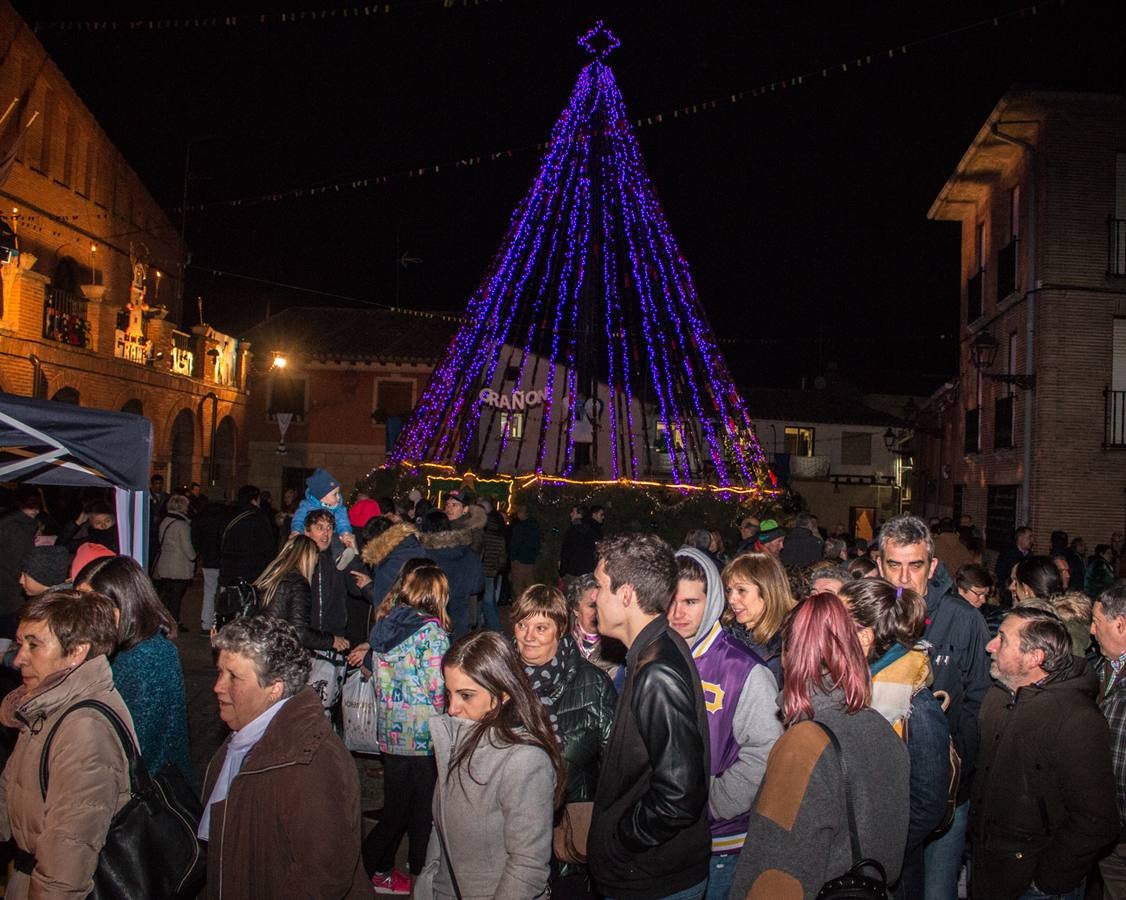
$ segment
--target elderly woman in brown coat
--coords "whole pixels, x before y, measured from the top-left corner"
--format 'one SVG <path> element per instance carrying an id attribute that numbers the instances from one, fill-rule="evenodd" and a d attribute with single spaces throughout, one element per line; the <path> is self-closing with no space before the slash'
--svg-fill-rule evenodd
<path id="1" fill-rule="evenodd" d="M 77 710 L 62 721 L 51 743 L 48 761 L 50 776 L 45 799 L 40 789 L 39 768 L 45 743 L 60 719 L 79 701 L 99 700 L 114 710 L 132 736 L 133 728 L 129 712 L 114 686 L 107 654 L 114 649 L 117 634 L 112 603 L 104 594 L 52 591 L 30 601 L 21 612 L 16 641 L 20 648 L 14 660 L 24 682 L 0 703 L 0 722 L 20 730 L 17 743 L 0 780 L 0 839 L 14 838 L 18 848 L 15 869 L 6 887 L 5 898 L 84 898 L 92 891 L 94 874 L 112 817 L 131 797 L 126 754 L 110 722 L 95 709 Z"/>
<path id="2" fill-rule="evenodd" d="M 204 781 L 204 813 L 197 836 L 208 842 L 208 898 L 269 900 L 295 897 L 335 900 L 371 897 L 373 891 L 361 864 L 360 793 L 356 765 L 324 715 L 319 697 L 306 684 L 311 662 L 292 624 L 275 617 L 238 618 L 222 628 L 211 642 L 218 651 L 219 674 L 214 688 L 221 717 L 233 732 L 211 760 Z"/>

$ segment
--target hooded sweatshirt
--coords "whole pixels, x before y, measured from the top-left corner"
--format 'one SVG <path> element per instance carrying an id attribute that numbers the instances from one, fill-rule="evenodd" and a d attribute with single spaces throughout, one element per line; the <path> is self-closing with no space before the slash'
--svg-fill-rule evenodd
<path id="1" fill-rule="evenodd" d="M 694 548 L 684 547 L 676 552 L 677 557 L 689 557 L 699 564 L 707 576 L 705 612 L 698 631 L 688 642 L 701 679 L 707 713 L 711 754 L 709 801 L 713 853 L 737 853 L 744 844 L 749 811 L 763 776 L 770 751 L 783 731 L 778 711 L 776 682 L 769 669 L 756 654 L 721 628 L 719 619 L 726 605 L 719 572 L 707 554 Z"/>
<path id="2" fill-rule="evenodd" d="M 381 753 L 410 756 L 425 756 L 433 754 L 429 719 L 444 712 L 446 703 L 441 660 L 449 647 L 449 637 L 439 621 L 409 606 L 399 605 L 373 626 L 369 640 L 371 649 L 367 665 L 374 674 L 378 715 L 377 734 Z"/>

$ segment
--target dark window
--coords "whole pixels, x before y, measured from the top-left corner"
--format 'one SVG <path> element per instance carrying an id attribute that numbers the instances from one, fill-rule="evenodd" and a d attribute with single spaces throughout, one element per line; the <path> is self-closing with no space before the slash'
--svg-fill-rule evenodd
<path id="1" fill-rule="evenodd" d="M 841 433 L 841 464 L 848 465 L 869 466 L 872 462 L 872 434 L 868 432 L 846 432 Z"/>
<path id="2" fill-rule="evenodd" d="M 506 366 L 505 372 L 504 381 L 509 382 L 516 382 L 520 376 L 520 370 L 519 366 L 510 366 Z"/>
<path id="3" fill-rule="evenodd" d="M 997 284 L 996 301 L 1000 302 L 1016 291 L 1017 287 L 1017 269 L 1018 257 L 1017 252 L 1018 242 L 1015 237 L 1011 242 L 999 251 L 997 265 Z"/>
<path id="4" fill-rule="evenodd" d="M 413 383 L 409 381 L 396 381 L 388 380 L 378 382 L 377 395 L 377 409 L 389 417 L 403 417 L 408 415 L 412 408 Z"/>
<path id="5" fill-rule="evenodd" d="M 270 417 L 278 413 L 290 413 L 299 421 L 303 420 L 305 409 L 306 379 L 302 377 L 289 377 L 275 376 L 269 380 L 270 396 L 267 413 Z"/>
<path id="6" fill-rule="evenodd" d="M 1000 397 L 995 400 L 994 437 L 994 448 L 1010 448 L 1014 446 L 1013 437 L 1014 399 L 1012 395 Z"/>
<path id="7" fill-rule="evenodd" d="M 952 514 L 952 518 L 956 525 L 960 525 L 962 515 L 964 508 L 964 501 L 965 485 L 961 484 L 953 485 Z"/>
<path id="8" fill-rule="evenodd" d="M 978 273 L 971 277 L 967 284 L 967 324 L 972 323 L 981 317 L 983 306 L 984 276 L 984 269 L 980 269 Z"/>
<path id="9" fill-rule="evenodd" d="M 980 409 L 974 409 L 965 411 L 965 430 L 964 453 L 968 454 L 980 452 Z"/>
<path id="10" fill-rule="evenodd" d="M 1012 540 L 1012 536 L 1017 524 L 1017 516 L 1019 485 L 992 485 L 987 488 L 986 541 L 988 548 L 997 551 L 1005 549 Z"/>
<path id="11" fill-rule="evenodd" d="M 306 488 L 305 480 L 313 474 L 315 470 L 311 468 L 291 467 L 285 466 L 282 470 L 282 491 L 293 489 L 296 493 L 299 499 L 304 496 Z"/>

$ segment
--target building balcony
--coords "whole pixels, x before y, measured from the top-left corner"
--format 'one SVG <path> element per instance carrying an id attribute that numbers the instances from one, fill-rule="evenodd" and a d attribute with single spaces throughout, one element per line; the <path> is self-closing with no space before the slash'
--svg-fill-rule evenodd
<path id="1" fill-rule="evenodd" d="M 830 470 L 830 456 L 824 455 L 798 456 L 792 454 L 789 458 L 789 469 L 792 479 L 803 480 L 819 479 L 828 477 Z"/>
<path id="2" fill-rule="evenodd" d="M 1108 274 L 1118 276 L 1126 275 L 1126 220 L 1112 217 L 1108 221 Z"/>
<path id="3" fill-rule="evenodd" d="M 1126 390 L 1113 390 L 1109 387 L 1104 390 L 1104 449 L 1126 450 Z"/>
<path id="4" fill-rule="evenodd" d="M 78 295 L 52 287 L 47 287 L 44 299 L 43 338 L 76 347 L 89 347 L 91 327 L 86 315 L 86 301 Z"/>

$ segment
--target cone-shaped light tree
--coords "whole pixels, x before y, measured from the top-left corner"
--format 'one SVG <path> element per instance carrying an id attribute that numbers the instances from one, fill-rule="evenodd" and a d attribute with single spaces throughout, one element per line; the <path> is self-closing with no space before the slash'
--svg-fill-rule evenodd
<path id="1" fill-rule="evenodd" d="M 769 488 L 774 480 L 697 295 L 692 277 L 651 185 L 615 79 L 605 59 L 619 42 L 601 21 L 578 41 L 594 57 L 580 72 L 568 104 L 556 122 L 534 182 L 516 210 L 488 272 L 468 304 L 466 316 L 389 456 L 392 463 L 437 462 L 511 474 L 572 475 L 588 471 L 616 479 L 657 479 L 678 483 Z"/>

